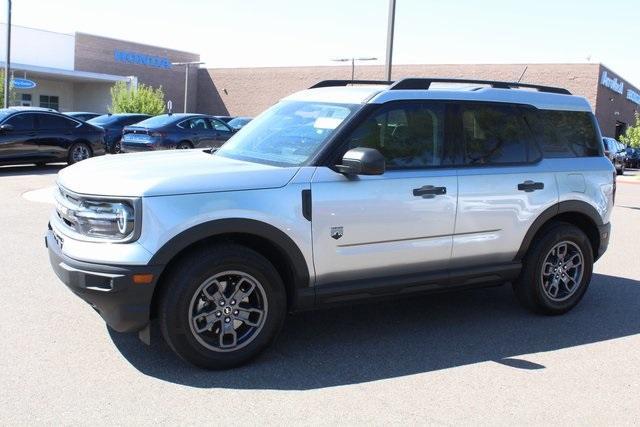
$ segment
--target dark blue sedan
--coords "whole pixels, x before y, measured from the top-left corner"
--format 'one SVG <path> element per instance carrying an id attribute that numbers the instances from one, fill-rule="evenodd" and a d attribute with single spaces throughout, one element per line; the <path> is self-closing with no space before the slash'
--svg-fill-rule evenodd
<path id="1" fill-rule="evenodd" d="M 156 150 L 202 148 L 218 148 L 234 134 L 234 130 L 216 117 L 199 114 L 164 114 L 147 119 L 135 125 L 124 127 L 122 141 L 122 152 L 135 152 Z"/>
<path id="2" fill-rule="evenodd" d="M 105 145 L 106 151 L 113 154 L 121 152 L 121 140 L 124 127 L 138 123 L 151 117 L 151 115 L 131 113 L 119 113 L 117 114 L 105 114 L 89 120 L 87 122 L 93 125 L 98 126 L 105 130 Z"/>

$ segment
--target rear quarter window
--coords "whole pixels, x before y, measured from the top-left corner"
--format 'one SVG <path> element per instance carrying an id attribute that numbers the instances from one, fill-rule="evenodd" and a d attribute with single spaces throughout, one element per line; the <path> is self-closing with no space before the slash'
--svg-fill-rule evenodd
<path id="1" fill-rule="evenodd" d="M 591 157 L 600 155 L 600 142 L 598 138 L 592 114 L 587 112 L 563 111 L 539 110 L 533 112 L 528 112 L 525 116 L 532 126 L 537 136 L 544 157 L 552 158 Z"/>

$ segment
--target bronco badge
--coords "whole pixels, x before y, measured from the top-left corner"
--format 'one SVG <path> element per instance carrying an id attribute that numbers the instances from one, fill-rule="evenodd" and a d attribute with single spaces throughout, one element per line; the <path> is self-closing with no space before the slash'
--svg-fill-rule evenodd
<path id="1" fill-rule="evenodd" d="M 343 227 L 339 226 L 341 227 L 331 227 L 330 232 L 332 238 L 338 240 L 336 239 L 340 239 L 343 235 Z"/>

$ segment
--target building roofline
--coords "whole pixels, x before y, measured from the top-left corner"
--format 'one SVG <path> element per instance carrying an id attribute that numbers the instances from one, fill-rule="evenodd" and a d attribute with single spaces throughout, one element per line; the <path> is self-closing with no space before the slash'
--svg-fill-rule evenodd
<path id="1" fill-rule="evenodd" d="M 403 63 L 393 64 L 394 67 L 399 66 L 487 66 L 530 66 L 545 65 L 549 66 L 568 65 L 600 66 L 605 64 L 597 62 L 542 62 L 538 63 L 534 62 L 528 63 Z M 352 67 L 349 65 L 341 65 L 319 64 L 317 65 L 293 65 L 271 66 L 249 66 L 209 67 L 203 68 L 209 70 L 247 69 L 278 69 L 301 68 L 316 68 L 320 67 L 327 68 Z M 358 68 L 367 68 L 384 66 L 384 64 L 358 64 Z"/>
<path id="2" fill-rule="evenodd" d="M 79 31 L 75 31 L 74 35 L 84 35 L 117 41 L 125 43 L 135 44 L 139 45 L 158 49 L 162 49 L 175 52 L 193 55 L 200 57 L 200 54 L 198 53 L 176 49 L 163 46 L 156 45 L 118 38 L 89 33 Z"/>

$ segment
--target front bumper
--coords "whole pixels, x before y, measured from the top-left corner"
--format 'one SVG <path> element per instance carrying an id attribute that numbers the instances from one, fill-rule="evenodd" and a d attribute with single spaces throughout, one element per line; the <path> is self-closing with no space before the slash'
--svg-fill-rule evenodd
<path id="1" fill-rule="evenodd" d="M 604 253 L 607 250 L 610 239 L 611 231 L 611 224 L 607 223 L 599 226 L 598 227 L 600 242 L 597 253 L 596 260 L 600 258 Z"/>
<path id="2" fill-rule="evenodd" d="M 154 289 L 163 266 L 132 266 L 108 265 L 84 262 L 73 259 L 65 255 L 62 251 L 61 244 L 65 242 L 51 230 L 48 230 L 45 239 L 45 244 L 48 249 L 50 261 L 53 269 L 60 280 L 74 293 L 89 304 L 100 314 L 107 324 L 117 331 L 122 332 L 129 332 L 141 330 L 149 323 L 151 304 Z M 132 281 L 135 274 L 153 274 L 153 280 L 149 283 L 137 284 Z"/>

